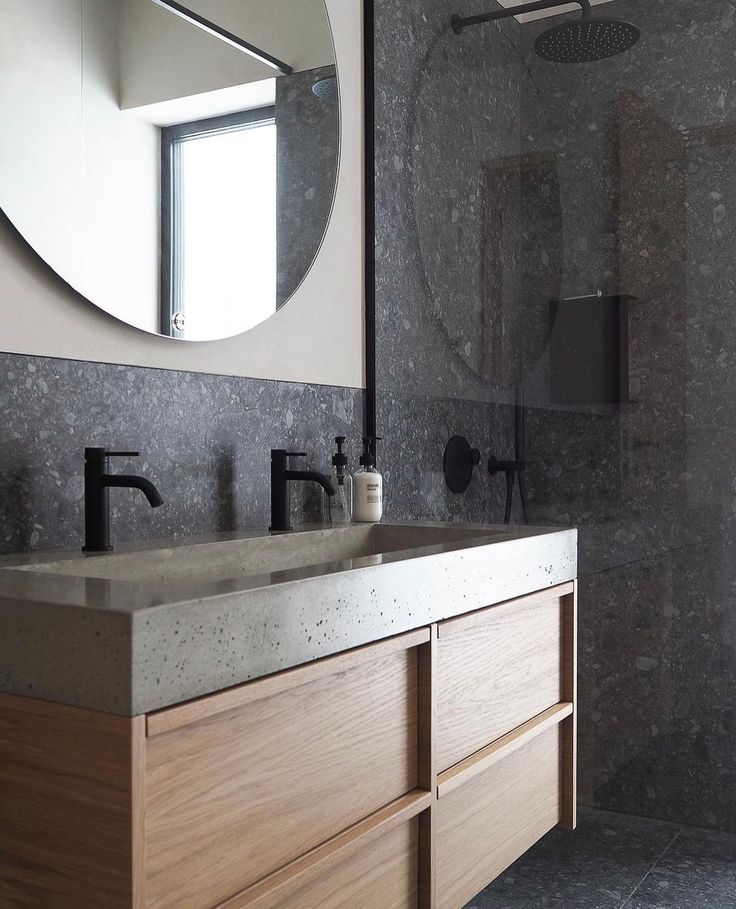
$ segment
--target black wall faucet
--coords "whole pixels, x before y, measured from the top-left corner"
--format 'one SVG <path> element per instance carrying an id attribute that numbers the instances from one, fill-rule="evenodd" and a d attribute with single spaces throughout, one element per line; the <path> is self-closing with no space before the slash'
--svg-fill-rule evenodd
<path id="1" fill-rule="evenodd" d="M 507 526 L 511 523 L 514 483 L 518 477 L 520 500 L 524 523 L 529 525 L 528 501 L 526 475 L 527 466 L 525 432 L 526 411 L 523 387 L 515 386 L 515 395 L 514 421 L 515 429 L 515 450 L 513 460 L 500 460 L 492 456 L 488 462 L 489 475 L 494 476 L 499 473 L 504 473 L 506 480 L 506 504 L 504 522 Z"/>
<path id="2" fill-rule="evenodd" d="M 330 497 L 336 493 L 327 475 L 315 471 L 303 470 L 293 470 L 288 467 L 288 459 L 292 457 L 304 457 L 306 453 L 298 452 L 292 452 L 282 449 L 271 449 L 271 525 L 269 529 L 272 532 L 287 532 L 292 530 L 290 523 L 290 495 L 289 482 L 293 480 L 317 482 Z"/>
<path id="3" fill-rule="evenodd" d="M 163 500 L 158 491 L 151 481 L 143 477 L 132 475 L 116 475 L 110 473 L 109 457 L 137 457 L 139 452 L 115 452 L 99 447 L 86 447 L 85 452 L 85 539 L 84 552 L 110 552 L 114 548 L 110 544 L 110 526 L 109 491 L 111 487 L 140 489 L 146 496 L 151 507 L 156 508 L 163 504 Z"/>

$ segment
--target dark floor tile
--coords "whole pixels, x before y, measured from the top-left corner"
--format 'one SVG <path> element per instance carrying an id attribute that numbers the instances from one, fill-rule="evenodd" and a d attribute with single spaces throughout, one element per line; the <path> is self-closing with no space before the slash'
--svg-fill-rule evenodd
<path id="1" fill-rule="evenodd" d="M 467 909 L 619 909 L 657 860 L 673 841 L 680 828 L 675 824 L 599 811 L 581 810 L 578 828 L 574 833 L 554 830 L 468 905 Z"/>
<path id="2" fill-rule="evenodd" d="M 736 905 L 736 836 L 712 831 L 689 828 L 683 831 L 625 906 L 625 909 L 733 909 Z"/>

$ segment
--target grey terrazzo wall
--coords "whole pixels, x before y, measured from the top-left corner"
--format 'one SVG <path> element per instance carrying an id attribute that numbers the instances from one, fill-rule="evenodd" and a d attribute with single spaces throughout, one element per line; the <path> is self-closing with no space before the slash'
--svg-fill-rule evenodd
<path id="1" fill-rule="evenodd" d="M 735 99 L 728 86 L 733 65 L 734 9 L 730 2 L 615 0 L 606 11 L 640 26 L 643 40 L 631 53 L 590 69 L 585 81 L 568 67 L 553 67 L 529 54 L 539 24 L 523 31 L 531 74 L 522 118 L 530 150 L 554 155 L 560 182 L 565 242 L 561 257 L 562 294 L 588 293 L 596 288 L 635 295 L 629 326 L 629 402 L 608 412 L 575 412 L 539 407 L 530 419 L 530 484 L 540 518 L 580 524 L 582 581 L 581 758 L 583 800 L 609 808 L 736 830 L 736 790 L 731 756 L 736 748 L 736 716 L 731 703 L 736 677 L 736 567 L 733 560 L 736 423 L 733 389 L 736 323 L 730 303 L 736 278 L 731 251 L 736 237 L 733 188 Z"/>
<path id="2" fill-rule="evenodd" d="M 487 384 L 475 368 L 482 349 L 469 344 L 466 323 L 480 319 L 478 267 L 484 211 L 483 185 L 477 169 L 477 148 L 486 148 L 490 156 L 504 157 L 519 146 L 520 59 L 511 38 L 519 32 L 515 23 L 507 23 L 501 34 L 491 35 L 492 54 L 477 35 L 459 44 L 449 26 L 450 9 L 444 0 L 396 4 L 381 0 L 376 5 L 376 171 L 377 419 L 379 434 L 384 436 L 381 465 L 386 481 L 386 509 L 388 516 L 483 522 L 498 520 L 503 513 L 501 478 L 491 479 L 483 469 L 477 471 L 465 498 L 450 495 L 441 472 L 445 441 L 454 433 L 464 434 L 486 453 L 508 456 L 513 435 L 512 409 L 486 407 Z"/>
<path id="3" fill-rule="evenodd" d="M 444 480 L 442 461 L 444 448 L 451 435 L 462 434 L 485 454 L 492 450 L 497 457 L 512 456 L 513 408 L 494 408 L 468 401 L 383 390 L 380 396 L 379 425 L 384 440 L 379 446 L 379 466 L 384 476 L 385 510 L 388 518 L 486 523 L 502 521 L 506 485 L 501 477 L 490 478 L 484 463 L 475 470 L 468 491 L 462 497 L 451 493 Z"/>
<path id="4" fill-rule="evenodd" d="M 481 273 L 487 217 L 482 164 L 515 154 L 520 146 L 520 111 L 523 62 L 517 50 L 519 27 L 513 20 L 485 35 L 469 30 L 460 41 L 450 28 L 451 7 L 445 0 L 399 3 L 378 0 L 376 7 L 376 239 L 378 386 L 390 392 L 484 401 L 490 396 L 485 374 L 479 367 L 485 347 L 479 341 L 484 321 L 495 330 L 496 324 L 486 319 L 481 296 L 484 285 Z M 484 10 L 484 2 L 473 2 L 472 11 Z"/>
<path id="5" fill-rule="evenodd" d="M 631 20 L 643 30 L 640 45 L 624 56 L 588 66 L 559 66 L 536 59 L 532 44 L 546 23 L 488 25 L 457 38 L 446 32 L 449 14 L 480 12 L 488 3 L 377 2 L 377 250 L 379 426 L 389 438 L 383 470 L 404 480 L 389 509 L 462 520 L 500 519 L 500 493 L 477 475 L 469 496 L 457 499 L 443 489 L 440 453 L 450 431 L 463 431 L 480 447 L 510 452 L 512 384 L 522 380 L 530 407 L 526 421 L 532 522 L 580 527 L 581 656 L 580 785 L 585 804 L 736 831 L 736 709 L 736 565 L 733 561 L 736 472 L 735 344 L 734 288 L 736 101 L 731 79 L 736 18 L 729 0 L 613 0 L 605 14 Z M 549 373 L 549 300 L 596 292 L 635 294 L 629 329 L 628 400 L 617 405 L 563 406 L 551 404 Z"/>
<path id="6" fill-rule="evenodd" d="M 281 306 L 294 292 L 308 271 L 320 247 L 328 222 L 333 202 L 338 166 L 340 139 L 340 111 L 338 103 L 320 100 L 311 89 L 316 82 L 337 76 L 335 66 L 327 66 L 283 76 L 276 80 L 275 118 L 277 129 L 277 246 L 278 250 L 277 305 Z"/>
<path id="7" fill-rule="evenodd" d="M 81 546 L 83 530 L 83 471 L 85 446 L 96 445 L 141 452 L 140 459 L 113 462 L 114 469 L 144 474 L 155 482 L 166 502 L 163 507 L 152 511 L 141 494 L 131 490 L 111 490 L 113 543 L 231 530 L 267 528 L 270 519 L 269 476 L 271 447 L 287 447 L 308 452 L 305 462 L 316 469 L 328 469 L 333 435 L 348 435 L 350 452 L 356 460 L 362 431 L 363 390 L 265 381 L 84 362 L 0 354 L 0 552 L 10 553 L 36 549 L 72 549 Z M 321 519 L 322 497 L 304 484 L 296 484 L 293 505 L 294 521 Z"/>

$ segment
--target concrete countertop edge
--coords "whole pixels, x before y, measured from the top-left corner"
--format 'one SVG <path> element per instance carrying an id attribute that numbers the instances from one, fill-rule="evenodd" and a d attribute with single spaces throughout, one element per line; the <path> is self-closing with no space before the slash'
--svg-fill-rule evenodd
<path id="1" fill-rule="evenodd" d="M 0 691 L 125 716 L 152 712 L 425 626 L 505 600 L 574 580 L 577 574 L 577 530 L 564 528 L 535 529 L 531 535 L 470 546 L 276 584 L 152 606 L 135 612 L 86 609 L 78 606 L 28 601 L 19 603 L 0 596 Z"/>

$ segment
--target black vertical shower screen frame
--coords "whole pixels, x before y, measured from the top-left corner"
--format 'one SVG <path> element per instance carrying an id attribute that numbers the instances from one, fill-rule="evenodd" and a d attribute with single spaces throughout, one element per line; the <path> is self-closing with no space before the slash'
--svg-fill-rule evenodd
<path id="1" fill-rule="evenodd" d="M 375 232 L 376 228 L 375 209 L 375 65 L 374 61 L 375 41 L 374 0 L 363 0 L 364 64 L 363 102 L 364 106 L 364 206 L 365 216 L 364 231 L 365 239 L 364 266 L 365 286 L 364 290 L 365 322 L 365 405 L 364 424 L 366 436 L 377 436 L 376 397 L 376 302 Z"/>

